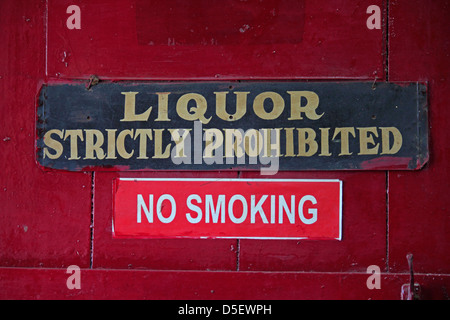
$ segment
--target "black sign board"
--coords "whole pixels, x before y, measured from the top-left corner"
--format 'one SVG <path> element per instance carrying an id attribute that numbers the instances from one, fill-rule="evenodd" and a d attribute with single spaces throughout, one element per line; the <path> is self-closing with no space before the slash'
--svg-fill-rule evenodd
<path id="1" fill-rule="evenodd" d="M 428 137 L 426 87 L 418 83 L 321 82 L 236 82 L 102 82 L 89 87 L 80 82 L 45 84 L 39 92 L 37 127 L 37 162 L 44 167 L 74 171 L 113 170 L 258 170 L 262 168 L 267 173 L 283 170 L 418 170 L 428 161 Z"/>

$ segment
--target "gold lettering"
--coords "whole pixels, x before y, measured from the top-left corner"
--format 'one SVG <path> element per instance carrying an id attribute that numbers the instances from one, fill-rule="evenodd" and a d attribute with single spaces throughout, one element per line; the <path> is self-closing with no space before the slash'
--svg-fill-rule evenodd
<path id="1" fill-rule="evenodd" d="M 402 139 L 402 135 L 400 131 L 395 127 L 380 127 L 381 131 L 382 143 L 382 150 L 381 154 L 395 154 L 401 149 L 403 140 Z M 392 148 L 390 148 L 391 143 L 390 142 L 390 134 L 392 134 L 394 139 L 392 144 Z"/>
<path id="2" fill-rule="evenodd" d="M 334 140 L 337 136 L 339 133 L 340 137 L 341 147 L 341 151 L 339 155 L 337 156 L 350 155 L 353 153 L 349 151 L 349 134 L 351 134 L 354 138 L 355 136 L 355 132 L 354 127 L 343 127 L 339 128 L 336 128 L 332 139 Z"/>
<path id="3" fill-rule="evenodd" d="M 125 95 L 124 114 L 124 118 L 119 120 L 122 121 L 147 121 L 149 117 L 152 107 L 148 108 L 144 113 L 137 115 L 136 116 L 135 103 L 135 99 L 136 95 L 140 92 L 121 92 L 121 94 Z"/>
<path id="4" fill-rule="evenodd" d="M 172 139 L 175 143 L 176 153 L 175 157 L 177 158 L 179 157 L 183 158 L 186 157 L 185 150 L 189 145 L 185 145 L 186 138 L 191 135 L 190 134 L 191 129 L 168 129 L 171 134 L 172 138 Z M 181 136 L 180 132 L 182 132 Z"/>
<path id="5" fill-rule="evenodd" d="M 134 153 L 133 149 L 130 153 L 126 151 L 125 144 L 125 137 L 129 135 L 132 139 L 134 134 L 134 129 L 128 129 L 122 131 L 118 134 L 117 141 L 117 151 L 120 156 L 125 159 L 128 159 L 132 157 Z"/>
<path id="6" fill-rule="evenodd" d="M 106 159 L 117 159 L 116 154 L 116 147 L 115 143 L 116 137 L 115 139 L 117 129 L 106 129 L 107 133 L 108 140 L 107 147 L 107 155 Z"/>
<path id="7" fill-rule="evenodd" d="M 154 133 L 154 155 L 152 158 L 160 159 L 169 158 L 170 154 L 171 144 L 168 144 L 165 149 L 164 154 L 162 151 L 162 134 L 165 129 L 153 129 Z"/>
<path id="8" fill-rule="evenodd" d="M 217 150 L 221 150 L 221 148 L 223 144 L 223 135 L 221 130 L 217 129 L 205 129 L 204 137 L 205 143 L 204 158 L 212 158 L 216 157 L 216 153 L 212 154 Z M 223 157 L 223 153 L 222 151 L 222 155 Z"/>
<path id="9" fill-rule="evenodd" d="M 309 91 L 286 91 L 291 97 L 291 117 L 288 118 L 288 120 L 301 120 L 303 119 L 301 114 L 304 112 L 308 119 L 314 120 L 318 120 L 322 117 L 324 113 L 319 115 L 315 112 L 319 105 L 319 96 L 315 92 Z M 307 101 L 305 106 L 301 107 L 301 98 L 304 97 Z"/>
<path id="10" fill-rule="evenodd" d="M 213 92 L 216 96 L 216 113 L 219 118 L 226 121 L 235 121 L 240 119 L 244 116 L 246 112 L 247 102 L 247 95 L 251 92 L 234 92 L 236 96 L 236 112 L 233 114 L 229 114 L 226 110 L 226 96 L 229 92 Z"/>
<path id="11" fill-rule="evenodd" d="M 266 120 L 273 120 L 279 117 L 283 111 L 285 106 L 284 100 L 281 95 L 275 92 L 263 92 L 255 97 L 253 107 L 255 114 L 260 118 Z M 272 100 L 273 104 L 272 111 L 266 112 L 264 107 L 264 103 L 266 99 Z"/>
<path id="12" fill-rule="evenodd" d="M 244 139 L 244 147 L 246 154 L 250 157 L 257 157 L 260 153 L 262 149 L 262 142 L 263 138 L 261 134 L 258 130 L 254 129 L 250 129 L 245 132 Z"/>
<path id="13" fill-rule="evenodd" d="M 158 117 L 154 120 L 157 121 L 171 121 L 168 117 L 168 97 L 170 93 L 171 92 L 159 92 L 155 94 L 159 95 L 158 96 Z"/>
<path id="14" fill-rule="evenodd" d="M 80 138 L 81 141 L 84 141 L 83 137 L 83 133 L 81 129 L 76 129 L 78 130 L 66 130 L 66 135 L 65 133 L 64 142 L 69 136 L 70 138 L 70 156 L 67 160 L 77 160 L 81 158 L 78 155 L 78 147 L 77 138 Z"/>
<path id="15" fill-rule="evenodd" d="M 360 127 L 362 128 L 357 128 L 359 132 L 359 137 L 360 151 L 357 155 L 371 155 L 376 154 L 378 153 L 379 145 L 378 143 L 376 144 L 373 138 L 373 136 L 378 137 L 377 127 Z M 370 144 L 375 146 L 373 148 L 369 148 L 368 145 Z M 374 134 L 372 135 L 368 134 L 370 133 Z"/>
<path id="16" fill-rule="evenodd" d="M 178 99 L 176 107 L 176 110 L 179 116 L 185 120 L 191 121 L 200 120 L 203 124 L 207 124 L 211 120 L 211 116 L 208 120 L 204 115 L 207 110 L 207 101 L 202 95 L 194 93 L 185 94 Z M 196 104 L 196 107 L 191 107 L 189 111 L 187 110 L 188 104 L 190 100 L 194 100 Z"/>
<path id="17" fill-rule="evenodd" d="M 225 133 L 225 157 L 227 158 L 236 156 L 238 158 L 242 157 L 244 154 L 242 147 L 243 135 L 243 131 L 240 129 L 224 129 Z"/>
<path id="18" fill-rule="evenodd" d="M 134 139 L 135 141 L 138 136 L 140 136 L 139 143 L 139 155 L 136 159 L 149 159 L 146 154 L 147 152 L 147 138 L 151 140 L 152 140 L 152 129 L 136 129 Z"/>
<path id="19" fill-rule="evenodd" d="M 279 157 L 281 156 L 280 151 L 280 133 L 282 129 L 282 128 L 267 129 L 263 128 L 265 129 L 260 129 L 263 133 L 264 154 L 262 155 L 265 157 L 269 157 L 274 156 Z M 275 138 L 273 143 L 272 139 L 272 131 L 276 132 L 275 133 Z M 272 155 L 272 150 L 276 151 L 275 155 Z"/>
<path id="20" fill-rule="evenodd" d="M 285 157 L 293 157 L 295 156 L 294 151 L 294 145 L 293 134 L 294 128 L 284 128 L 284 129 L 286 132 L 286 152 Z"/>
<path id="21" fill-rule="evenodd" d="M 329 132 L 330 128 L 319 128 L 321 132 L 321 154 L 320 152 L 319 156 L 331 156 L 331 154 L 329 151 Z"/>
<path id="22" fill-rule="evenodd" d="M 316 153 L 318 149 L 318 145 L 316 141 L 315 140 L 316 134 L 314 130 L 310 128 L 297 128 L 298 133 L 299 143 L 298 141 L 299 151 L 298 156 L 310 157 Z M 306 145 L 308 145 L 308 150 L 306 150 Z"/>
<path id="23" fill-rule="evenodd" d="M 100 147 L 103 145 L 104 141 L 104 137 L 102 132 L 98 130 L 94 129 L 87 129 L 85 130 L 86 136 L 86 153 L 84 159 L 96 159 L 95 155 L 94 157 L 94 153 L 96 154 L 97 158 L 101 160 L 105 158 L 105 154 L 102 148 Z M 94 143 L 94 139 L 96 140 Z"/>
<path id="24" fill-rule="evenodd" d="M 45 158 L 47 157 L 51 159 L 56 159 L 60 157 L 63 151 L 63 147 L 61 143 L 58 141 L 53 139 L 51 135 L 54 134 L 58 135 L 62 140 L 64 135 L 64 130 L 61 130 L 53 129 L 48 131 L 47 131 L 44 136 L 44 142 L 46 146 L 54 150 L 55 152 L 54 154 L 50 153 L 48 149 L 49 148 L 44 147 L 43 157 Z"/>

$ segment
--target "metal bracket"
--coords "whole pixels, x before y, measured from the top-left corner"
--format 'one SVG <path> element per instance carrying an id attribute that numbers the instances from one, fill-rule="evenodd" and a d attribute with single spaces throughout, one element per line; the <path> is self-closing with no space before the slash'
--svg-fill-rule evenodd
<path id="1" fill-rule="evenodd" d="M 413 255 L 408 253 L 406 257 L 408 262 L 410 273 L 410 282 L 406 284 L 403 284 L 401 288 L 401 300 L 420 300 L 421 294 L 421 289 L 420 284 L 414 282 L 413 261 Z"/>

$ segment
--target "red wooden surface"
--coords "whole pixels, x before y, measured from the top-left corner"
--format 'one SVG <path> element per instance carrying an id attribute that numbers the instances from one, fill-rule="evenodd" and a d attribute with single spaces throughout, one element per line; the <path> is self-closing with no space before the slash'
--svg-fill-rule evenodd
<path id="1" fill-rule="evenodd" d="M 2 1 L 0 5 L 0 20 L 1 26 L 0 41 L 2 48 L 0 52 L 0 90 L 1 94 L 0 157 L 1 170 L 0 177 L 0 266 L 47 267 L 61 267 L 76 263 L 81 267 L 89 267 L 91 179 L 90 174 L 74 174 L 63 172 L 44 172 L 35 164 L 35 97 L 39 83 L 44 77 L 45 55 L 45 25 L 44 21 L 45 3 L 38 1 Z"/>
<path id="2" fill-rule="evenodd" d="M 324 298 L 399 299 L 401 284 L 408 282 L 406 253 L 414 253 L 414 267 L 425 298 L 432 299 L 448 298 L 449 286 L 449 203 L 448 141 L 446 95 L 448 88 L 448 1 L 306 1 L 297 17 L 305 17 L 298 29 L 303 34 L 297 38 L 290 23 L 274 20 L 275 32 L 286 31 L 283 40 L 258 41 L 257 30 L 241 26 L 253 36 L 240 38 L 235 29 L 215 42 L 201 43 L 207 32 L 190 39 L 182 29 L 194 19 L 189 15 L 170 17 L 170 21 L 179 21 L 173 32 L 183 40 L 145 46 L 155 21 L 138 23 L 142 28 L 137 35 L 136 6 L 142 1 L 78 1 L 81 11 L 81 30 L 68 30 L 65 26 L 67 7 L 72 1 L 13 0 L 0 2 L 0 90 L 1 104 L 0 147 L 0 298 L 178 298 L 182 299 L 199 298 L 262 298 L 279 299 Z M 91 73 L 109 79 L 348 79 L 371 79 L 395 81 L 427 81 L 429 86 L 430 126 L 430 162 L 420 172 L 280 172 L 273 178 L 304 178 L 339 179 L 343 181 L 343 238 L 342 242 L 237 240 L 165 240 L 113 239 L 111 229 L 112 205 L 112 182 L 115 177 L 198 177 L 257 178 L 259 174 L 242 172 L 74 173 L 41 170 L 35 163 L 35 97 L 40 84 L 50 79 L 87 79 Z M 373 3 L 380 6 L 385 17 L 388 4 L 389 25 L 384 18 L 381 30 L 368 30 L 366 8 Z M 76 264 L 82 268 L 81 291 L 67 289 L 65 267 Z M 368 265 L 378 265 L 383 272 L 380 290 L 368 290 L 366 285 Z M 172 1 L 155 3 L 155 10 L 165 11 Z M 265 22 L 250 9 L 251 21 Z M 285 11 L 279 11 L 282 17 L 292 16 Z M 384 72 L 387 54 L 388 74 Z M 242 23 L 240 15 L 234 22 Z"/>
<path id="3" fill-rule="evenodd" d="M 393 81 L 413 79 L 428 81 L 429 92 L 430 162 L 424 169 L 414 174 L 395 172 L 389 172 L 389 269 L 395 272 L 405 270 L 404 257 L 406 252 L 413 253 L 416 272 L 450 273 L 450 243 L 449 239 L 450 223 L 450 199 L 447 195 L 450 188 L 449 178 L 450 174 L 448 162 L 450 154 L 448 143 L 450 136 L 446 119 L 450 118 L 450 111 L 448 107 L 449 78 L 450 62 L 448 54 L 450 50 L 450 40 L 448 34 L 450 22 L 446 17 L 450 12 L 450 1 L 413 2 L 391 1 L 389 11 L 391 18 L 389 28 L 389 79 Z"/>
<path id="4" fill-rule="evenodd" d="M 367 274 L 361 273 L 271 272 L 231 272 L 179 271 L 123 270 L 80 269 L 80 289 L 69 290 L 66 285 L 68 275 L 66 269 L 26 268 L 0 268 L 0 299 L 141 299 L 224 300 L 257 300 L 337 299 L 358 300 L 377 299 L 400 300 L 400 287 L 410 279 L 408 274 L 389 273 L 381 275 L 381 288 L 371 290 L 366 287 Z M 423 299 L 448 299 L 448 292 L 444 289 L 450 285 L 450 277 L 446 275 L 433 275 L 417 274 L 415 280 L 423 285 Z M 163 308 L 164 314 L 175 314 L 179 308 Z M 272 315 L 279 315 L 284 312 L 272 306 Z"/>
<path id="5" fill-rule="evenodd" d="M 289 9 L 279 5 L 279 1 L 265 0 L 258 3 L 258 9 L 254 8 L 256 0 L 242 2 L 238 0 L 218 1 L 189 1 L 185 11 L 178 8 L 185 0 L 151 1 L 151 8 L 142 1 L 123 0 L 77 1 L 82 13 L 81 30 L 70 30 L 65 27 L 67 17 L 66 8 L 74 2 L 67 0 L 49 0 L 48 21 L 48 62 L 46 71 L 49 77 L 86 78 L 92 73 L 104 78 L 123 79 L 195 79 L 296 78 L 339 78 L 366 79 L 383 78 L 383 35 L 381 31 L 373 31 L 366 28 L 366 7 L 376 4 L 383 8 L 383 0 L 361 0 L 348 2 L 336 0 L 302 1 L 283 1 L 292 5 L 304 2 L 303 15 L 300 11 L 297 22 L 299 33 L 298 38 L 292 33 L 294 16 L 288 20 Z M 227 16 L 219 35 L 215 38 L 207 29 L 212 20 L 223 21 L 223 16 L 213 20 L 210 16 L 201 17 L 186 13 L 206 3 L 219 9 L 202 9 L 207 13 L 235 12 L 234 16 Z M 258 26 L 266 27 L 270 23 L 274 23 L 273 28 L 278 33 L 291 35 L 281 41 L 276 37 L 270 37 L 274 42 L 268 42 L 266 37 L 241 38 L 246 32 L 257 33 Z M 149 41 L 152 33 L 156 33 L 154 45 L 142 43 Z M 191 34 L 186 32 L 186 28 L 205 31 Z M 267 18 L 266 10 L 275 17 L 270 22 Z M 155 23 L 154 14 L 160 17 L 160 24 Z M 167 35 L 165 42 L 158 40 L 161 35 Z M 243 12 L 248 12 L 248 22 L 244 23 L 246 17 Z M 237 30 L 245 30 L 236 36 Z"/>

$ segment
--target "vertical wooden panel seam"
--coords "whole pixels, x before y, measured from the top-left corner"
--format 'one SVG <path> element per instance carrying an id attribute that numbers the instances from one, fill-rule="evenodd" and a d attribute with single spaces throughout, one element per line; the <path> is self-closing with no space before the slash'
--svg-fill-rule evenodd
<path id="1" fill-rule="evenodd" d="M 90 225 L 90 264 L 89 268 L 91 269 L 93 268 L 94 246 L 94 212 L 95 208 L 94 204 L 95 180 L 95 172 L 92 172 L 91 177 L 91 196 Z"/>
<path id="2" fill-rule="evenodd" d="M 237 242 L 236 255 L 236 271 L 240 271 L 240 239 L 237 239 L 236 244 Z"/>
<path id="3" fill-rule="evenodd" d="M 385 182 L 386 188 L 386 236 L 386 252 L 385 271 L 389 273 L 389 171 L 386 171 L 386 184 Z"/>
<path id="4" fill-rule="evenodd" d="M 386 8 L 385 13 L 385 31 L 384 29 L 385 35 L 385 72 L 386 82 L 390 81 L 389 80 L 389 25 L 390 21 L 389 12 L 389 4 L 390 6 L 389 0 L 386 0 L 385 4 Z M 386 171 L 385 175 L 386 175 L 385 185 L 386 191 L 386 210 L 385 208 L 386 216 L 386 252 L 385 271 L 389 273 L 389 171 Z"/>

